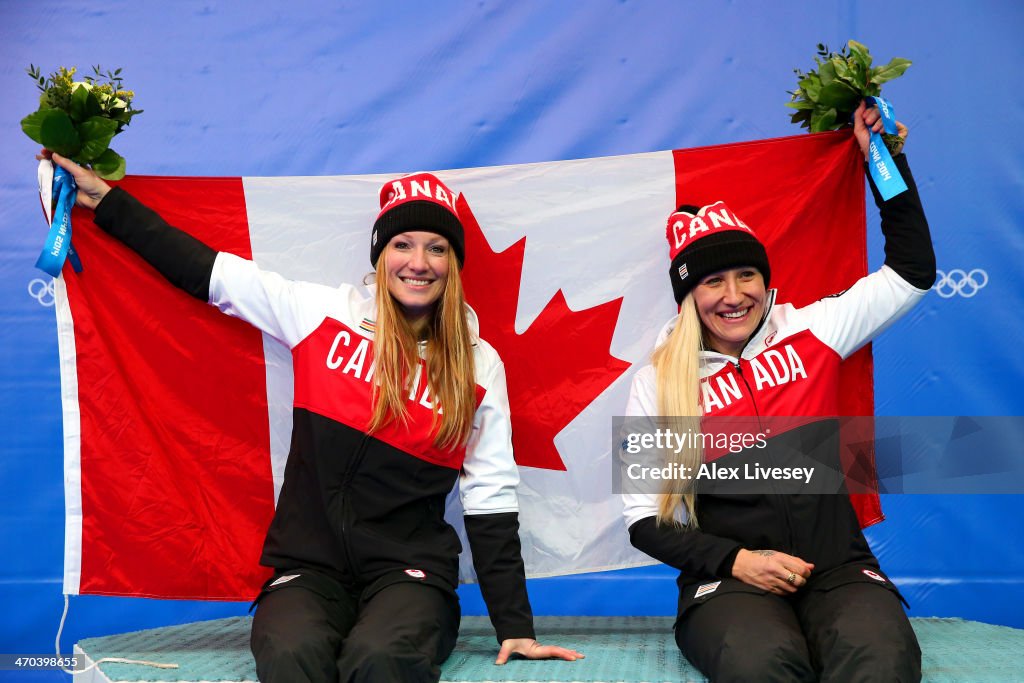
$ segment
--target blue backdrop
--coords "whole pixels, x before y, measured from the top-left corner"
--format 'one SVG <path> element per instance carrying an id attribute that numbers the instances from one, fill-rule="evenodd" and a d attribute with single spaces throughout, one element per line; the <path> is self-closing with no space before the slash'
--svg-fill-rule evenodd
<path id="1" fill-rule="evenodd" d="M 902 55 L 915 64 L 885 91 L 911 130 L 908 148 L 932 226 L 940 270 L 985 271 L 988 282 L 974 297 L 934 294 L 875 344 L 877 413 L 891 415 L 1020 415 L 1024 363 L 1012 349 L 1024 338 L 1018 280 L 1024 255 L 1021 124 L 1024 6 L 1014 0 L 890 2 L 839 0 L 799 3 L 613 1 L 531 2 L 252 3 L 185 0 L 173 3 L 0 0 L 0 93 L 0 144 L 6 160 L 0 173 L 0 387 L 0 555 L 1 652 L 50 652 L 62 605 L 63 498 L 60 401 L 54 314 L 44 275 L 32 267 L 45 236 L 33 179 L 35 145 L 22 134 L 17 122 L 36 107 L 37 92 L 23 70 L 32 62 L 48 73 L 61 65 L 120 67 L 145 112 L 116 143 L 133 173 L 164 175 L 320 175 L 490 165 L 643 152 L 797 134 L 785 107 L 795 67 L 808 68 L 818 41 L 837 48 L 851 37 L 867 44 L 879 61 Z M 870 530 L 872 545 L 913 606 L 912 615 L 958 616 L 1024 628 L 1024 498 L 1010 495 L 906 496 L 886 496 L 887 522 Z M 652 568 L 530 582 L 538 614 L 671 614 L 676 602 L 672 571 Z M 89 636 L 242 613 L 245 605 L 74 597 L 64 644 Z M 869 226 L 873 269 L 882 261 L 878 230 Z M 480 613 L 480 600 L 469 588 L 464 597 L 466 613 Z"/>

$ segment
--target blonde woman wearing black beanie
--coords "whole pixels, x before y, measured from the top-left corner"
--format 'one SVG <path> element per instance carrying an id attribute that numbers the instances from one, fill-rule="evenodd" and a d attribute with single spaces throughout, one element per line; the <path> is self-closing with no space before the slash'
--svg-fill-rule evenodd
<path id="1" fill-rule="evenodd" d="M 897 590 L 883 572 L 864 537 L 843 480 L 837 433 L 839 363 L 915 305 L 935 281 L 935 261 L 926 219 L 903 153 L 894 159 L 909 189 L 884 202 L 872 182 L 886 244 L 885 265 L 839 294 L 800 308 L 777 302 L 766 251 L 751 227 L 726 203 L 681 208 L 669 217 L 670 273 L 679 313 L 663 330 L 650 364 L 635 374 L 626 416 L 683 416 L 677 425 L 697 424 L 698 437 L 671 451 L 668 465 L 681 474 L 662 486 L 625 494 L 625 519 L 634 547 L 679 570 L 679 615 L 674 631 L 679 649 L 712 681 L 919 681 L 920 651 Z M 728 420 L 743 415 L 764 440 L 726 448 L 705 436 L 730 431 Z M 862 104 L 853 117 L 855 137 L 867 159 L 870 132 L 883 128 L 877 111 Z M 710 482 L 696 475 L 767 473 L 776 465 L 779 481 Z"/>

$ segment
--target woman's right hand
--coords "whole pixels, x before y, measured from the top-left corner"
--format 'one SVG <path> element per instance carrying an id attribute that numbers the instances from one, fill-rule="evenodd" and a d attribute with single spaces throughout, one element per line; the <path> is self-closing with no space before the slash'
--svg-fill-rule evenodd
<path id="1" fill-rule="evenodd" d="M 751 550 L 741 549 L 736 555 L 732 570 L 733 577 L 748 584 L 778 595 L 793 593 L 806 584 L 814 565 L 806 562 L 797 557 L 773 550 Z"/>
<path id="2" fill-rule="evenodd" d="M 866 160 L 868 160 L 869 152 L 870 136 L 872 132 L 884 133 L 884 124 L 877 106 L 868 107 L 865 100 L 861 102 L 853 115 L 854 133 L 859 146 Z M 903 141 L 907 138 L 908 130 L 905 125 L 898 121 L 896 123 L 897 133 Z M 894 154 L 898 154 L 903 149 L 902 144 Z"/>
<path id="3" fill-rule="evenodd" d="M 112 188 L 94 172 L 77 164 L 70 160 L 44 148 L 39 156 L 37 154 L 37 159 L 50 159 L 56 164 L 70 173 L 73 177 L 78 188 L 77 197 L 77 204 L 94 211 L 101 200 Z"/>

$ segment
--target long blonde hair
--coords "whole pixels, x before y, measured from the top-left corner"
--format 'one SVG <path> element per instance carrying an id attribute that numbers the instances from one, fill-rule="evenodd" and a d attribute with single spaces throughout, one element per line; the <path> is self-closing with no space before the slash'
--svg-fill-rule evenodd
<path id="1" fill-rule="evenodd" d="M 476 407 L 476 386 L 472 338 L 466 318 L 466 307 L 458 260 L 452 248 L 445 252 L 449 267 L 445 288 L 428 321 L 425 339 L 426 343 L 425 362 L 428 387 L 432 398 L 434 445 L 440 448 L 450 450 L 466 443 L 470 434 Z M 396 420 L 406 425 L 408 419 L 407 402 L 420 374 L 418 340 L 400 305 L 387 288 L 385 257 L 389 244 L 376 263 L 376 284 L 377 317 L 375 335 L 375 376 L 372 417 L 368 429 L 371 434 Z"/>
<path id="2" fill-rule="evenodd" d="M 656 375 L 657 408 L 661 416 L 671 417 L 673 430 L 679 432 L 685 430 L 694 435 L 699 434 L 701 417 L 699 353 L 703 347 L 701 324 L 692 295 L 688 293 L 682 302 L 676 324 L 666 341 L 652 352 L 652 361 Z M 685 528 L 694 528 L 698 526 L 696 511 L 696 499 L 691 479 L 677 478 L 667 479 L 666 488 L 659 496 L 657 520 L 659 524 L 679 524 L 675 516 L 681 504 L 686 512 Z M 702 460 L 701 439 L 689 439 L 689 445 L 675 453 L 668 451 L 666 457 L 690 469 L 677 471 L 697 472 Z"/>

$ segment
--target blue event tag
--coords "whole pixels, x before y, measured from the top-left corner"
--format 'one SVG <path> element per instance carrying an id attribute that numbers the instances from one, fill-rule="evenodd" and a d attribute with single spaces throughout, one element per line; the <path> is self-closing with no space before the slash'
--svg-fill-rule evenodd
<path id="1" fill-rule="evenodd" d="M 876 186 L 883 199 L 887 200 L 907 190 L 906 184 L 898 170 L 880 134 L 872 131 L 870 137 L 868 156 L 869 170 Z M 885 132 L 894 135 L 898 133 L 893 105 L 880 96 L 864 98 L 869 105 L 877 105 L 882 119 Z"/>
<path id="2" fill-rule="evenodd" d="M 71 247 L 71 210 L 76 200 L 77 186 L 72 176 L 62 168 L 56 166 L 53 177 L 53 196 L 57 197 L 57 201 L 48 235 L 43 249 L 36 263 L 37 267 L 53 277 L 59 277 L 65 261 L 69 258 L 75 271 L 80 273 L 82 269 L 79 257 Z"/>

